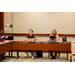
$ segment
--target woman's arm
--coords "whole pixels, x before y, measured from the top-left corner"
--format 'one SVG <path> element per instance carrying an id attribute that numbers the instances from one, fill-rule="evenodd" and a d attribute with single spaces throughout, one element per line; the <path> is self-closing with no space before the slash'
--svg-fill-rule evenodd
<path id="1" fill-rule="evenodd" d="M 31 41 L 34 41 L 35 39 L 36 38 L 32 38 Z"/>
<path id="2" fill-rule="evenodd" d="M 51 33 L 49 37 L 52 36 L 53 36 L 52 33 Z"/>
<path id="3" fill-rule="evenodd" d="M 25 41 L 32 41 L 36 39 L 34 38 L 30 39 L 26 38 Z"/>
<path id="4" fill-rule="evenodd" d="M 5 36 L 2 36 L 3 40 L 5 40 Z"/>
<path id="5" fill-rule="evenodd" d="M 5 36 L 2 36 L 3 39 Z"/>
<path id="6" fill-rule="evenodd" d="M 57 34 L 56 39 L 57 42 L 59 40 L 59 36 Z"/>
<path id="7" fill-rule="evenodd" d="M 51 34 L 50 33 L 49 39 L 50 41 L 50 36 L 54 36 Z"/>
<path id="8" fill-rule="evenodd" d="M 26 41 L 30 40 L 28 39 L 29 35 L 28 34 L 25 40 Z"/>
<path id="9" fill-rule="evenodd" d="M 27 38 L 24 40 L 27 41 L 29 39 Z"/>

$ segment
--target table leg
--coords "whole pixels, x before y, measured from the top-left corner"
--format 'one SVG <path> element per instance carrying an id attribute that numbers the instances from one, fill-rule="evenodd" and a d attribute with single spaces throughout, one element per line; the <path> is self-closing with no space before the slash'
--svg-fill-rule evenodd
<path id="1" fill-rule="evenodd" d="M 68 50 L 67 52 L 67 62 L 68 60 Z"/>
<path id="2" fill-rule="evenodd" d="M 53 57 L 53 51 L 49 51 L 49 55 L 52 60 Z"/>
<path id="3" fill-rule="evenodd" d="M 11 57 L 14 55 L 12 54 L 13 50 L 11 50 Z"/>
<path id="4" fill-rule="evenodd" d="M 48 51 L 48 59 L 50 56 L 50 51 Z"/>
<path id="5" fill-rule="evenodd" d="M 10 56 L 10 50 L 9 52 L 9 58 Z"/>
<path id="6" fill-rule="evenodd" d="M 58 59 L 60 56 L 60 51 L 58 51 Z"/>
<path id="7" fill-rule="evenodd" d="M 26 55 L 26 50 L 25 53 Z M 26 56 L 25 57 L 26 59 Z"/>
<path id="8" fill-rule="evenodd" d="M 19 51 L 17 49 L 17 58 L 15 59 L 19 58 Z"/>

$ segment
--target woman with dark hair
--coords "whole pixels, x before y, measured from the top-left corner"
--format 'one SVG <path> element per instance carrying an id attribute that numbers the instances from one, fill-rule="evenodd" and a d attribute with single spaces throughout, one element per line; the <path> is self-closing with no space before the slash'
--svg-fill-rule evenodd
<path id="1" fill-rule="evenodd" d="M 33 34 L 33 30 L 31 29 L 30 28 L 29 33 L 26 38 L 25 41 L 35 41 L 35 35 Z M 34 58 L 34 54 L 32 50 L 29 51 L 31 51 L 32 59 Z M 29 55 L 28 54 L 28 51 L 26 51 L 25 56 Z"/>
<path id="2" fill-rule="evenodd" d="M 0 36 L 4 39 L 2 40 L 13 40 L 13 36 L 2 36 L 2 35 Z M 1 56 L 1 58 L 5 58 L 6 56 L 4 52 Z"/>

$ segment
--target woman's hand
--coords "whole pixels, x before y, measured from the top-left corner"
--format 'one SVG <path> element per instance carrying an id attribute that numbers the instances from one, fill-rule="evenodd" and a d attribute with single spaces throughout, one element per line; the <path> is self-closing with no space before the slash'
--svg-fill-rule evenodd
<path id="1" fill-rule="evenodd" d="M 25 41 L 33 41 L 30 39 L 26 38 Z"/>
<path id="2" fill-rule="evenodd" d="M 2 36 L 3 39 L 5 36 Z"/>
<path id="3" fill-rule="evenodd" d="M 36 39 L 32 38 L 34 39 L 30 39 L 26 38 L 25 41 L 34 41 Z"/>
<path id="4" fill-rule="evenodd" d="M 9 36 L 4 37 L 7 39 L 8 37 Z"/>

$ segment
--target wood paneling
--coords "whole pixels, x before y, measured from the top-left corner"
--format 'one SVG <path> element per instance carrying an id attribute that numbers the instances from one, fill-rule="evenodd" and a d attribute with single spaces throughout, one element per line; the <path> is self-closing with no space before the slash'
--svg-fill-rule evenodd
<path id="1" fill-rule="evenodd" d="M 12 50 L 13 46 L 12 45 L 14 44 L 10 43 L 9 44 L 1 45 L 0 48 L 0 55 L 9 51 Z"/>
<path id="2" fill-rule="evenodd" d="M 2 12 L 0 12 L 0 31 L 1 33 L 2 25 L 2 19 L 3 15 L 2 17 Z"/>

